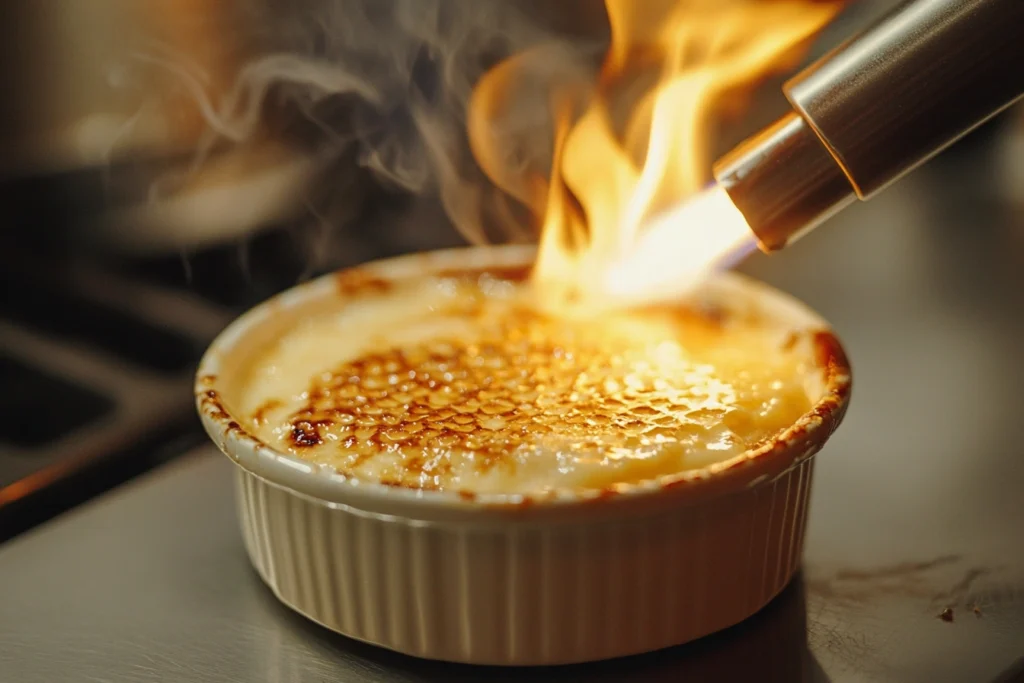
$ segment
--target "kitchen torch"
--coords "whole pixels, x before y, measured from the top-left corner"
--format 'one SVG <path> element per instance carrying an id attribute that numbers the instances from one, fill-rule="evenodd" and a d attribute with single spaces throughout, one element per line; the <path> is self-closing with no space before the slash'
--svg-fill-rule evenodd
<path id="1" fill-rule="evenodd" d="M 787 82 L 783 89 L 794 110 L 732 150 L 715 164 L 714 177 L 745 219 L 764 252 L 781 249 L 857 199 L 866 200 L 1024 96 L 1024 0 L 914 0 L 900 6 Z"/>

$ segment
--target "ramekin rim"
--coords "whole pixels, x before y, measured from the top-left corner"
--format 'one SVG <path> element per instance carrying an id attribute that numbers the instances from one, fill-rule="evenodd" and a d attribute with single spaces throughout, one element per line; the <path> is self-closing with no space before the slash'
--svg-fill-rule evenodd
<path id="1" fill-rule="evenodd" d="M 368 503 L 413 505 L 423 509 L 457 509 L 562 508 L 602 501 L 622 501 L 656 497 L 670 493 L 693 494 L 713 483 L 727 484 L 719 494 L 772 480 L 817 452 L 843 419 L 852 385 L 851 368 L 843 347 L 822 317 L 799 300 L 754 279 L 731 272 L 717 275 L 762 290 L 774 299 L 800 311 L 809 321 L 807 331 L 824 337 L 816 342 L 827 346 L 826 358 L 815 359 L 825 376 L 825 389 L 816 404 L 774 439 L 728 459 L 697 469 L 681 471 L 638 482 L 614 484 L 605 488 L 558 488 L 539 494 L 507 493 L 474 493 L 446 490 L 426 490 L 362 480 L 274 449 L 244 429 L 218 397 L 219 356 L 230 352 L 236 342 L 279 307 L 292 305 L 333 287 L 338 273 L 331 273 L 295 286 L 254 306 L 231 322 L 210 345 L 198 365 L 194 386 L 197 408 L 206 431 L 223 452 L 240 467 L 280 487 L 326 503 L 362 508 Z M 454 267 L 465 270 L 528 266 L 535 248 L 525 245 L 459 247 L 384 259 L 351 269 L 393 280 Z M 471 263 L 463 254 L 476 251 Z"/>

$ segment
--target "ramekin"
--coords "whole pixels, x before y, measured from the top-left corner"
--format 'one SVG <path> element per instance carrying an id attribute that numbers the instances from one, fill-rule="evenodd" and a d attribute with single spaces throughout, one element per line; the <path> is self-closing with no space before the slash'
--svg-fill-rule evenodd
<path id="1" fill-rule="evenodd" d="M 202 423 L 217 446 L 237 464 L 237 507 L 246 549 L 257 572 L 282 602 L 315 622 L 346 636 L 417 657 L 489 665 L 554 665 L 613 658 L 678 645 L 738 623 L 766 605 L 793 577 L 801 558 L 814 458 L 845 414 L 851 385 L 850 367 L 841 346 L 822 319 L 790 297 L 736 274 L 722 274 L 707 284 L 741 306 L 752 306 L 793 329 L 792 342 L 805 345 L 821 374 L 821 398 L 812 409 L 771 443 L 710 467 L 603 490 L 559 491 L 543 496 L 486 495 L 413 490 L 354 480 L 270 448 L 241 427 L 243 420 L 232 413 L 248 367 L 266 346 L 310 311 L 397 279 L 441 271 L 525 268 L 533 261 L 533 249 L 520 247 L 475 247 L 407 256 L 371 264 L 297 286 L 242 315 L 215 340 L 200 363 L 195 388 Z"/>

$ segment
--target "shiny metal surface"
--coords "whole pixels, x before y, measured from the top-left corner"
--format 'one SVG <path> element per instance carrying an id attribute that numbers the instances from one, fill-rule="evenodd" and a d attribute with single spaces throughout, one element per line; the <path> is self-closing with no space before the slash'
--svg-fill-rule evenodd
<path id="1" fill-rule="evenodd" d="M 784 89 L 795 108 L 815 129 L 843 167 L 860 196 L 864 200 L 931 157 L 1024 95 L 1024 4 L 1017 0 L 914 0 L 898 8 L 863 33 L 839 47 L 787 83 Z"/>
<path id="2" fill-rule="evenodd" d="M 742 143 L 720 160 L 715 169 L 716 178 L 750 225 L 763 251 L 773 251 L 783 248 L 855 200 L 854 190 L 843 172 L 806 122 L 795 113 L 790 113 L 752 138 Z"/>
<path id="3" fill-rule="evenodd" d="M 760 614 L 734 629 L 668 652 L 598 665 L 541 671 L 484 670 L 417 661 L 344 640 L 300 619 L 278 604 L 248 566 L 235 517 L 229 461 L 206 450 L 0 548 L 0 682 L 35 683 L 94 681 L 106 683 L 234 683 L 332 681 L 363 683 L 478 681 L 785 681 L 984 683 L 1017 674 L 1024 647 L 1024 470 L 1020 421 L 1024 375 L 1020 341 L 1024 335 L 1024 207 L 1003 201 L 992 181 L 990 160 L 957 149 L 954 164 L 934 163 L 869 203 L 858 204 L 778 255 L 758 257 L 746 269 L 802 297 L 833 321 L 854 362 L 856 382 L 848 418 L 817 462 L 803 579 Z M 954 621 L 937 618 L 948 607 Z"/>
<path id="4" fill-rule="evenodd" d="M 859 198 L 867 199 L 931 158 L 987 120 L 1024 96 L 1024 3 L 1019 0 L 913 0 L 896 8 L 870 27 L 836 48 L 785 84 L 784 90 L 796 112 L 821 140 L 820 150 L 809 144 L 806 133 L 790 114 L 737 148 L 716 165 L 715 176 L 733 198 L 765 250 L 781 249 L 851 202 L 838 176 L 844 173 Z M 828 169 L 822 151 L 832 154 L 836 168 Z"/>

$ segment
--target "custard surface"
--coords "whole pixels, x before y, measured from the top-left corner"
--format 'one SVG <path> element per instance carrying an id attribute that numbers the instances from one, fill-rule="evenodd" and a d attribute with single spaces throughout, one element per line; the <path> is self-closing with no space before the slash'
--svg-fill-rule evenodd
<path id="1" fill-rule="evenodd" d="M 533 306 L 525 285 L 486 274 L 425 278 L 337 304 L 288 331 L 256 361 L 243 391 L 244 403 L 239 407 L 246 429 L 270 446 L 359 479 L 414 488 L 489 493 L 535 493 L 557 488 L 603 488 L 702 467 L 730 458 L 776 436 L 811 408 L 812 377 L 820 374 L 807 354 L 792 343 L 792 334 L 760 315 L 694 307 L 660 308 L 581 319 L 552 318 Z"/>

